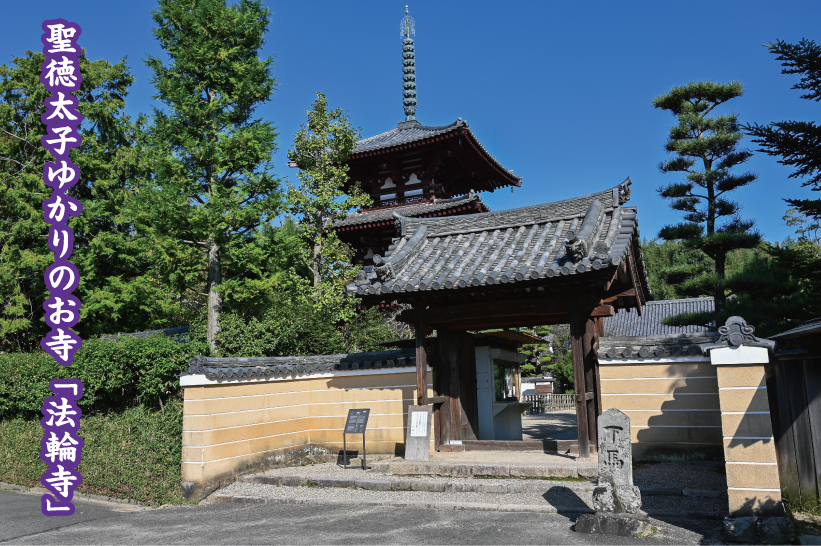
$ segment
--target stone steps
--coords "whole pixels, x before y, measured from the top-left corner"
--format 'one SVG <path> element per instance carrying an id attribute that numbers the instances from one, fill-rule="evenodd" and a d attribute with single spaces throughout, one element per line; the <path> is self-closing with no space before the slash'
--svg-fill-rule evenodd
<path id="1" fill-rule="evenodd" d="M 539 478 L 595 478 L 598 474 L 596 462 L 586 463 L 578 463 L 574 460 L 571 465 L 567 463 L 549 464 L 506 464 L 471 462 L 459 462 L 434 460 L 424 461 L 408 461 L 401 459 L 391 459 L 374 462 L 371 467 L 373 471 L 386 474 L 399 475 L 417 475 L 463 477 L 483 476 L 492 477 Z"/>
<path id="2" fill-rule="evenodd" d="M 368 475 L 345 477 L 295 475 L 285 476 L 255 474 L 239 476 L 238 482 L 261 484 L 282 487 L 295 487 L 299 486 L 339 488 L 354 488 L 378 491 L 418 491 L 436 493 L 485 493 L 498 494 L 541 493 L 558 488 L 576 492 L 592 492 L 595 486 L 592 480 L 579 482 L 545 479 L 537 479 L 525 481 L 513 480 L 509 483 L 482 483 L 482 480 L 460 481 L 437 479 L 404 478 L 393 476 L 372 477 Z M 726 491 L 665 488 L 641 488 L 642 496 L 675 496 L 713 498 L 726 498 Z"/>

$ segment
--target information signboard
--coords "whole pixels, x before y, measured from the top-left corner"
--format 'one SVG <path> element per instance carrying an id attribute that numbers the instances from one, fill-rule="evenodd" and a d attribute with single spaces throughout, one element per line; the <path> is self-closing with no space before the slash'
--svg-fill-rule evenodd
<path id="1" fill-rule="evenodd" d="M 347 434 L 362 434 L 363 447 L 362 458 L 362 468 L 364 471 L 367 467 L 366 462 L 365 435 L 370 409 L 350 409 L 347 418 L 345 427 L 343 431 L 343 462 L 346 469 L 348 465 L 347 448 Z"/>
<path id="2" fill-rule="evenodd" d="M 370 409 L 350 409 L 348 415 L 345 428 L 345 433 L 364 434 L 366 428 Z"/>

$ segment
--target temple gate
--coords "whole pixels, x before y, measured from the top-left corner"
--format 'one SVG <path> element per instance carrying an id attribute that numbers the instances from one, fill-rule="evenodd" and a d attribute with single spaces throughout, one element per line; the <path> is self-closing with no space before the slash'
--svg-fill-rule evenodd
<path id="1" fill-rule="evenodd" d="M 418 219 L 394 214 L 398 235 L 385 256 L 373 256 L 374 268 L 361 274 L 349 290 L 361 296 L 366 305 L 411 304 L 398 318 L 416 327 L 418 404 L 434 404 L 437 448 L 476 439 L 477 426 L 475 358 L 467 331 L 570 323 L 572 336 L 576 407 L 580 457 L 589 457 L 591 443 L 596 443 L 596 417 L 602 412 L 598 370 L 598 338 L 602 333 L 602 317 L 613 315 L 618 308 L 640 308 L 651 296 L 640 250 L 636 209 L 622 206 L 630 198 L 630 179 L 605 191 L 567 200 L 516 209 L 446 218 Z M 435 372 L 434 399 L 427 399 L 426 330 L 437 330 L 437 361 L 430 363 Z"/>

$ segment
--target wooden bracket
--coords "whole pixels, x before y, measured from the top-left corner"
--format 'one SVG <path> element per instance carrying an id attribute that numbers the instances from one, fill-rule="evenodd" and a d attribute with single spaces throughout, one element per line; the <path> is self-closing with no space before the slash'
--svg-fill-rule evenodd
<path id="1" fill-rule="evenodd" d="M 613 306 L 608 304 L 601 305 L 593 309 L 590 316 L 595 318 L 596 317 L 607 317 L 615 315 L 615 310 Z"/>
<path id="2" fill-rule="evenodd" d="M 602 299 L 600 303 L 603 304 L 612 302 L 621 297 L 636 296 L 636 292 L 635 288 L 632 288 L 617 294 Z"/>

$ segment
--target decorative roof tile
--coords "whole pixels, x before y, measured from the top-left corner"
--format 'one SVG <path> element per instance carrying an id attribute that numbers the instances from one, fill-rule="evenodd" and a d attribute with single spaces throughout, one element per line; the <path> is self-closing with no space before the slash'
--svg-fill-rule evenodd
<path id="1" fill-rule="evenodd" d="M 616 187 L 598 193 L 557 202 L 509 210 L 442 218 L 420 219 L 394 214 L 401 235 L 392 251 L 384 257 L 374 255 L 374 271 L 362 276 L 347 289 L 360 295 L 383 295 L 388 298 L 393 293 L 432 291 L 516 282 L 563 275 L 574 275 L 604 268 L 618 266 L 638 244 L 636 209 L 621 206 L 629 197 L 630 178 Z M 650 293 L 642 263 L 638 269 L 644 294 Z"/>

